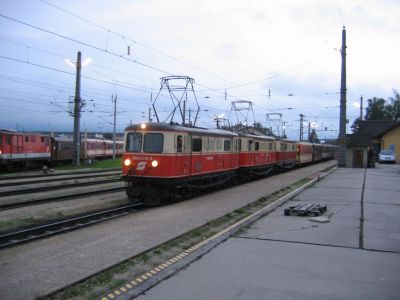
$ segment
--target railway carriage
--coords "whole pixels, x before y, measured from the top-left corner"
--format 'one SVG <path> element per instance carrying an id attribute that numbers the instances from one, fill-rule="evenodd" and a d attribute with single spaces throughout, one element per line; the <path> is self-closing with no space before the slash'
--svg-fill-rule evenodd
<path id="1" fill-rule="evenodd" d="M 52 161 L 56 163 L 57 162 L 61 162 L 65 161 L 72 160 L 73 150 L 73 145 L 72 138 L 68 137 L 62 137 L 64 136 L 60 137 L 52 137 L 51 140 L 51 153 Z"/>
<path id="2" fill-rule="evenodd" d="M 296 152 L 295 141 L 289 140 L 276 140 L 275 145 L 276 143 L 277 161 L 277 165 L 282 167 L 285 168 L 293 168 L 296 162 Z"/>
<path id="3" fill-rule="evenodd" d="M 82 140 L 80 148 L 80 156 L 82 160 L 90 160 L 98 158 L 109 157 L 113 156 L 113 141 L 109 140 L 99 139 L 86 139 L 86 138 Z M 57 162 L 68 161 L 72 160 L 73 152 L 73 139 L 70 137 L 51 137 L 52 145 L 52 162 L 57 163 Z M 116 141 L 116 154 L 121 156 L 123 148 L 123 141 Z"/>
<path id="4" fill-rule="evenodd" d="M 125 131 L 125 152 L 123 156 L 123 171 L 127 184 L 127 194 L 129 198 L 143 198 L 146 205 L 158 205 L 178 195 L 189 193 L 193 189 L 203 189 L 222 184 L 234 180 L 237 175 L 236 171 L 239 165 L 239 157 L 238 153 L 239 141 L 238 135 L 229 131 L 185 127 L 163 123 L 147 123 L 129 126 Z"/>
<path id="5" fill-rule="evenodd" d="M 241 182 L 249 180 L 255 176 L 262 176 L 272 172 L 274 166 L 277 160 L 277 155 L 276 151 L 275 138 L 266 136 L 259 136 L 240 133 L 239 160 L 239 178 Z"/>
<path id="6" fill-rule="evenodd" d="M 313 160 L 313 145 L 312 143 L 304 142 L 298 142 L 296 148 L 296 160 L 297 164 L 302 165 L 308 164 L 312 162 Z"/>

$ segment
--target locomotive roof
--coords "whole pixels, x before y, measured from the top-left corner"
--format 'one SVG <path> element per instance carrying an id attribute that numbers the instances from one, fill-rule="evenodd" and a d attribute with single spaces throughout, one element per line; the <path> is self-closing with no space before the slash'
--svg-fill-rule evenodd
<path id="1" fill-rule="evenodd" d="M 124 131 L 163 131 L 182 132 L 186 132 L 194 134 L 198 134 L 217 135 L 230 136 L 234 137 L 239 135 L 238 134 L 230 131 L 219 129 L 210 129 L 195 127 L 187 127 L 179 125 L 166 123 L 143 123 L 146 124 L 146 128 L 142 130 L 141 125 L 143 124 L 136 124 L 128 126 Z"/>
<path id="2" fill-rule="evenodd" d="M 242 132 L 238 133 L 240 135 L 238 136 L 245 137 L 258 138 L 270 140 L 276 140 L 276 138 L 271 136 L 263 135 L 258 135 L 247 133 Z"/>
<path id="3" fill-rule="evenodd" d="M 47 136 L 46 134 L 38 133 L 21 132 L 15 130 L 9 129 L 0 129 L 0 133 L 5 134 L 17 135 L 30 136 Z"/>

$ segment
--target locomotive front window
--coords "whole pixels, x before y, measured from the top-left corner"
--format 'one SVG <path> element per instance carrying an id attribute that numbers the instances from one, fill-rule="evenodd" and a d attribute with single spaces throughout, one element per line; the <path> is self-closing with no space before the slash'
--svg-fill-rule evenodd
<path id="1" fill-rule="evenodd" d="M 142 143 L 142 134 L 140 133 L 136 133 L 136 132 L 134 133 L 128 133 L 126 143 L 126 151 L 129 152 L 139 152 L 141 151 Z"/>
<path id="2" fill-rule="evenodd" d="M 4 144 L 3 143 L 3 137 L 1 133 L 0 135 L 0 145 Z"/>
<path id="3" fill-rule="evenodd" d="M 144 152 L 157 153 L 162 153 L 163 151 L 163 146 L 164 138 L 163 134 L 159 133 L 146 133 L 144 137 L 144 141 L 143 150 Z"/>

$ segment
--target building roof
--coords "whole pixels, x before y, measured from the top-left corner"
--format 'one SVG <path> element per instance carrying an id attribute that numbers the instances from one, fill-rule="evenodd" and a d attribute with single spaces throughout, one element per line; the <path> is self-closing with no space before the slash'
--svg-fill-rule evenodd
<path id="1" fill-rule="evenodd" d="M 358 132 L 356 134 L 364 135 L 368 135 L 374 137 L 381 135 L 381 133 L 387 130 L 393 126 L 394 122 L 393 121 L 375 120 L 366 120 L 364 121 L 360 121 L 359 124 Z"/>
<path id="2" fill-rule="evenodd" d="M 350 135 L 346 135 L 346 143 L 348 147 L 367 147 L 372 145 L 374 137 L 380 137 L 386 132 L 394 128 L 394 121 L 372 120 L 366 120 L 364 121 L 360 121 L 359 124 L 358 132 Z M 400 124 L 396 124 L 397 126 Z"/>
<path id="3" fill-rule="evenodd" d="M 376 137 L 380 137 L 393 130 L 399 127 L 400 127 L 400 122 L 398 122 L 394 124 L 393 123 L 391 127 L 382 132 L 378 135 L 374 136 Z"/>

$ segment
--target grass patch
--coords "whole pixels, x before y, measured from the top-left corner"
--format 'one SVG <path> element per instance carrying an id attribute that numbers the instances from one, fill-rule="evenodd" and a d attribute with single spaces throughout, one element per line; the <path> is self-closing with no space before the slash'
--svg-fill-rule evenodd
<path id="1" fill-rule="evenodd" d="M 283 187 L 279 190 L 257 200 L 245 206 L 214 220 L 208 222 L 203 226 L 194 229 L 178 237 L 137 256 L 132 258 L 97 275 L 95 275 L 84 281 L 53 294 L 39 299 L 49 299 L 53 300 L 66 299 L 95 299 L 126 283 L 148 271 L 196 244 L 210 237 L 253 213 L 275 201 L 284 195 L 292 191 L 310 181 L 310 178 L 304 178 L 287 187 Z"/>
<path id="2" fill-rule="evenodd" d="M 72 165 L 67 165 L 61 166 L 54 168 L 57 170 L 75 170 L 91 168 L 105 169 L 109 169 L 122 168 L 122 158 L 120 157 L 114 160 L 112 159 L 106 159 L 94 161 L 93 160 L 91 164 L 83 163 L 78 167 L 76 167 L 71 164 Z"/>
<path id="3" fill-rule="evenodd" d="M 38 220 L 32 217 L 28 217 L 30 218 L 24 218 L 9 220 L 6 221 L 0 220 L 0 231 L 3 232 L 11 230 L 17 228 L 21 228 L 29 226 L 40 223 L 40 220 Z"/>

